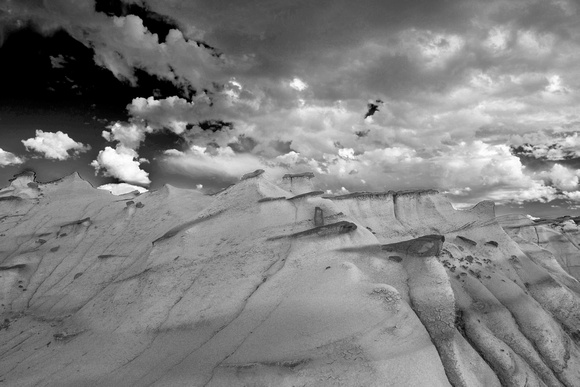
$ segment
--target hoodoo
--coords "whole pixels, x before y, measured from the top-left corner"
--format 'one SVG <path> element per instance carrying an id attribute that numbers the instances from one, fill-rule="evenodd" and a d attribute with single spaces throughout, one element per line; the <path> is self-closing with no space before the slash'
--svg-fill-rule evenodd
<path id="1" fill-rule="evenodd" d="M 168 186 L 138 195 L 115 196 L 92 187 L 76 174 L 48 183 L 37 183 L 32 172 L 17 177 L 0 194 L 0 384 L 10 386 L 439 386 L 580 386 L 580 234 L 574 218 L 532 220 L 519 216 L 495 217 L 493 202 L 483 202 L 469 210 L 457 211 L 438 191 L 364 192 L 340 196 L 322 195 L 312 172 L 284 176 L 279 186 L 260 170 L 244 175 L 238 183 L 212 195 Z"/>

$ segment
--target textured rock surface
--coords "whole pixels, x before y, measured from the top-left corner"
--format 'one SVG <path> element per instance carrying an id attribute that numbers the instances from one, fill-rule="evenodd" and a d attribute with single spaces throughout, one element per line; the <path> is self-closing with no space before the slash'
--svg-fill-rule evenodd
<path id="1" fill-rule="evenodd" d="M 287 177 L 280 188 L 258 172 L 212 196 L 168 186 L 138 195 L 116 196 L 93 188 L 76 174 L 45 184 L 35 182 L 33 173 L 19 176 L 0 193 L 0 377 L 3 385 L 18 386 L 423 386 L 576 386 L 580 385 L 580 318 L 578 246 L 579 234 L 573 219 L 533 222 L 517 215 L 495 219 L 492 202 L 482 202 L 470 210 L 458 211 L 437 191 L 358 193 L 335 197 L 305 194 L 314 191 L 312 176 Z"/>

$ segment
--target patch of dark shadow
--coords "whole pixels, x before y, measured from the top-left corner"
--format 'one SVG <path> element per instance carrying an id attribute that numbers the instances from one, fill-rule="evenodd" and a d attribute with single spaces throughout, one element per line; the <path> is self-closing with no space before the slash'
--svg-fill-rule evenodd
<path id="1" fill-rule="evenodd" d="M 301 194 L 289 198 L 286 200 L 295 200 L 309 197 L 320 196 L 324 194 L 324 191 L 313 191 L 309 192 Z"/>
<path id="2" fill-rule="evenodd" d="M 354 133 L 358 138 L 362 138 L 368 136 L 369 132 L 370 134 L 370 129 L 366 129 L 368 130 L 359 131 L 355 131 Z"/>
<path id="3" fill-rule="evenodd" d="M 5 318 L 1 324 L 0 322 L 0 331 L 4 329 L 8 329 L 10 326 L 10 320 L 7 318 Z"/>
<path id="4" fill-rule="evenodd" d="M 477 242 L 474 241 L 465 237 L 457 235 L 456 238 L 470 245 L 475 246 L 477 245 Z"/>
<path id="5" fill-rule="evenodd" d="M 424 189 L 420 190 L 407 190 L 395 191 L 393 195 L 394 196 L 419 196 L 437 194 L 439 193 L 439 191 L 432 189 Z"/>
<path id="6" fill-rule="evenodd" d="M 342 200 L 354 198 L 368 199 L 393 196 L 394 191 L 379 192 L 375 192 L 361 191 L 362 192 L 357 192 L 341 195 L 329 195 L 323 197 L 331 200 Z"/>
<path id="7" fill-rule="evenodd" d="M 25 200 L 22 198 L 17 196 L 12 195 L 8 196 L 0 197 L 0 202 L 5 201 L 20 201 Z"/>
<path id="8" fill-rule="evenodd" d="M 385 251 L 402 253 L 420 257 L 437 256 L 441 253 L 445 237 L 441 235 L 427 235 L 421 237 L 401 242 L 382 245 L 381 249 Z"/>
<path id="9" fill-rule="evenodd" d="M 61 332 L 53 334 L 53 338 L 57 341 L 65 342 L 79 335 L 81 332 L 70 333 L 64 332 Z"/>
<path id="10" fill-rule="evenodd" d="M 136 208 L 143 208 L 144 206 L 145 205 L 141 202 L 137 202 L 136 204 Z"/>
<path id="11" fill-rule="evenodd" d="M 62 234 L 57 234 L 57 236 L 62 237 L 64 237 L 68 235 L 67 233 L 60 233 Z"/>
<path id="12" fill-rule="evenodd" d="M 98 255 L 98 258 L 101 259 L 106 259 L 116 257 L 118 257 L 118 255 L 110 254 L 104 254 L 102 255 Z"/>
<path id="13" fill-rule="evenodd" d="M 460 309 L 456 309 L 455 314 L 455 326 L 456 328 L 463 337 L 467 337 L 466 331 L 465 328 L 465 322 L 463 314 L 463 311 Z"/>
<path id="14" fill-rule="evenodd" d="M 88 218 L 85 218 L 67 223 L 60 226 L 61 228 L 64 227 L 77 225 L 82 224 L 86 222 L 90 222 L 90 217 L 86 217 Z"/>
<path id="15" fill-rule="evenodd" d="M 39 186 L 38 183 L 33 182 L 29 182 L 28 184 L 27 182 L 27 185 L 29 188 L 38 189 Z"/>
<path id="16" fill-rule="evenodd" d="M 379 244 L 371 244 L 369 245 L 363 245 L 350 247 L 346 247 L 338 249 L 335 249 L 335 251 L 352 253 L 369 254 L 377 254 L 381 252 L 381 245 Z"/>
<path id="17" fill-rule="evenodd" d="M 373 102 L 368 103 L 367 106 L 367 112 L 366 112 L 364 117 L 365 119 L 372 116 L 377 112 L 379 111 L 379 106 L 380 106 L 384 103 L 382 100 L 378 99 Z"/>
<path id="18" fill-rule="evenodd" d="M 465 258 L 466 261 L 470 263 L 473 263 L 474 261 L 474 257 L 470 255 L 467 255 Z"/>
<path id="19" fill-rule="evenodd" d="M 301 172 L 303 173 L 289 174 L 285 174 L 283 177 L 283 179 L 306 178 L 310 179 L 315 177 L 314 173 L 312 172 Z"/>
<path id="20" fill-rule="evenodd" d="M 319 206 L 315 207 L 314 222 L 314 224 L 316 227 L 325 225 L 324 224 L 324 216 L 323 211 Z"/>
<path id="21" fill-rule="evenodd" d="M 148 273 L 152 273 L 152 268 L 148 268 L 144 270 L 143 271 L 136 274 L 131 275 L 127 277 L 114 281 L 114 283 L 117 283 L 131 280 L 143 276 Z"/>
<path id="22" fill-rule="evenodd" d="M 230 184 L 230 185 L 224 188 L 210 194 L 208 195 L 210 196 L 214 196 L 222 193 L 226 191 L 232 187 L 236 185 L 234 184 Z"/>
<path id="23" fill-rule="evenodd" d="M 499 246 L 498 242 L 494 241 L 488 241 L 484 243 L 486 244 L 485 245 L 496 247 L 497 247 Z"/>
<path id="24" fill-rule="evenodd" d="M 233 122 L 227 122 L 220 120 L 206 120 L 204 121 L 198 122 L 197 126 L 203 130 L 206 131 L 210 131 L 214 132 L 214 133 L 223 129 L 231 130 L 235 128 Z"/>
<path id="25" fill-rule="evenodd" d="M 295 360 L 290 360 L 274 362 L 261 362 L 260 364 L 265 365 L 263 366 L 277 367 L 281 367 L 286 368 L 293 369 L 306 364 L 312 360 L 309 359 L 299 359 Z"/>
<path id="26" fill-rule="evenodd" d="M 253 172 L 245 174 L 241 177 L 241 181 L 256 177 L 260 176 L 261 175 L 266 172 L 262 169 L 258 169 Z"/>
<path id="27" fill-rule="evenodd" d="M 127 207 L 128 207 L 135 204 L 134 201 L 128 201 L 125 203 Z"/>
<path id="28" fill-rule="evenodd" d="M 47 241 L 45 239 L 39 238 L 41 239 L 37 239 L 36 242 L 36 243 L 41 244 L 41 245 L 46 243 Z"/>
<path id="29" fill-rule="evenodd" d="M 54 246 L 56 247 L 52 247 L 50 250 L 50 252 L 55 252 L 59 250 L 60 246 Z"/>
<path id="30" fill-rule="evenodd" d="M 388 257 L 389 260 L 395 262 L 400 262 L 402 261 L 402 257 L 395 255 L 393 255 Z"/>
<path id="31" fill-rule="evenodd" d="M 332 235 L 336 235 L 348 233 L 353 231 L 357 229 L 356 224 L 346 221 L 339 221 L 339 222 L 328 224 L 292 234 L 273 237 L 267 239 L 267 241 L 271 241 L 286 238 L 299 238 L 314 235 L 321 237 Z"/>
<path id="32" fill-rule="evenodd" d="M 302 359 L 298 360 L 291 360 L 272 362 L 260 362 L 241 364 L 230 364 L 224 365 L 224 367 L 235 368 L 240 370 L 266 366 L 267 367 L 281 367 L 286 368 L 293 369 L 306 364 L 312 360 L 310 359 Z"/>
<path id="33" fill-rule="evenodd" d="M 53 233 L 47 232 L 49 233 L 44 233 L 36 235 L 40 238 L 45 237 L 50 235 Z"/>
<path id="34" fill-rule="evenodd" d="M 210 55 L 217 58 L 221 58 L 224 54 L 221 52 L 216 48 L 201 40 L 195 40 L 195 44 L 196 43 L 198 47 L 201 47 L 206 49 L 212 53 Z"/>
<path id="35" fill-rule="evenodd" d="M 21 269 L 26 268 L 27 265 L 25 264 L 14 264 L 16 265 L 4 266 L 0 266 L 0 271 L 12 270 L 17 269 Z"/>
<path id="36" fill-rule="evenodd" d="M 168 231 L 163 235 L 152 242 L 153 245 L 167 239 L 169 239 L 175 236 L 179 233 L 195 225 L 211 219 L 223 212 L 223 210 L 212 214 L 201 217 L 177 226 L 173 228 Z"/>
<path id="37" fill-rule="evenodd" d="M 82 276 L 84 274 L 80 272 L 78 273 L 76 273 L 73 278 L 73 280 L 75 280 Z"/>
<path id="38" fill-rule="evenodd" d="M 284 200 L 287 198 L 283 196 L 281 197 L 266 197 L 258 200 L 258 203 L 269 202 L 275 201 Z"/>

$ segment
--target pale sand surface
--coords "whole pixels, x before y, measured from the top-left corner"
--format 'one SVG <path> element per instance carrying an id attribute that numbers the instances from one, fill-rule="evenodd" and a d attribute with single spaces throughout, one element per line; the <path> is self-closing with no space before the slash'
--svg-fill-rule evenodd
<path id="1" fill-rule="evenodd" d="M 2 319 L 0 333 L 0 386 L 449 386 L 580 386 L 580 277 L 579 232 L 573 219 L 531 220 L 522 216 L 495 217 L 492 202 L 482 202 L 470 210 L 456 211 L 445 197 L 435 191 L 365 193 L 335 197 L 311 192 L 317 189 L 313 175 L 287 176 L 280 182 L 271 182 L 266 174 L 255 173 L 214 196 L 168 186 L 156 191 L 118 196 L 93 188 L 76 174 L 51 183 L 36 184 L 32 174 L 21 175 L 0 193 L 0 291 Z M 315 208 L 322 210 L 324 225 L 315 224 Z"/>

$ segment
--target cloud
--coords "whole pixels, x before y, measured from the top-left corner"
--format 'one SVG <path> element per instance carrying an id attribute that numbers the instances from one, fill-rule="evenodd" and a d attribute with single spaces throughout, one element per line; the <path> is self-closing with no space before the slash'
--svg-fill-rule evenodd
<path id="1" fill-rule="evenodd" d="M 144 185 L 149 185 L 151 182 L 148 176 L 148 173 L 140 168 L 140 161 L 137 161 L 138 155 L 135 150 L 119 145 L 115 148 L 107 147 L 100 151 L 96 159 L 91 164 L 95 169 L 95 173 L 103 170 L 103 175 L 113 177 L 128 183 Z"/>
<path id="2" fill-rule="evenodd" d="M 551 170 L 540 173 L 540 175 L 544 176 L 550 181 L 553 186 L 563 191 L 576 191 L 579 187 L 579 182 L 580 170 L 572 170 L 560 164 L 554 164 Z"/>
<path id="3" fill-rule="evenodd" d="M 61 69 L 65 67 L 64 65 L 67 63 L 67 59 L 61 55 L 57 55 L 59 56 L 49 56 L 50 61 L 53 69 Z"/>
<path id="4" fill-rule="evenodd" d="M 515 148 L 515 153 L 517 154 L 540 159 L 555 161 L 570 159 L 580 157 L 580 137 L 578 131 L 572 132 L 555 133 L 552 131 L 542 131 L 540 132 L 532 133 L 521 136 L 512 136 L 511 141 Z"/>
<path id="5" fill-rule="evenodd" d="M 277 157 L 276 161 L 290 170 L 309 169 L 317 171 L 319 180 L 334 190 L 342 186 L 350 190 L 389 190 L 435 188 L 446 192 L 453 200 L 471 204 L 487 198 L 500 202 L 547 201 L 557 197 L 557 192 L 555 188 L 545 184 L 544 177 L 529 173 L 518 157 L 510 153 L 510 148 L 505 145 L 490 145 L 477 140 L 449 146 L 435 154 L 421 154 L 409 147 L 404 146 L 388 147 L 356 154 L 349 148 L 338 149 L 336 154 L 326 154 L 320 159 L 307 158 L 296 151 Z"/>
<path id="6" fill-rule="evenodd" d="M 20 157 L 19 157 L 12 153 L 4 150 L 0 148 L 0 167 L 8 166 L 12 165 L 16 165 L 24 163 L 24 159 Z"/>
<path id="7" fill-rule="evenodd" d="M 55 133 L 51 132 L 45 132 L 41 130 L 36 130 L 36 137 L 21 141 L 28 150 L 37 152 L 43 154 L 47 159 L 65 160 L 91 149 L 90 145 L 85 145 L 80 142 L 76 142 L 65 133 L 59 131 Z M 72 150 L 72 154 L 68 152 Z"/>
<path id="8" fill-rule="evenodd" d="M 92 3 L 57 0 L 49 2 L 11 2 L 11 18 L 33 19 L 46 30 L 60 26 L 93 50 L 96 62 L 120 78 L 135 83 L 136 67 L 183 88 L 184 94 L 165 98 L 135 98 L 128 106 L 129 122 L 113 124 L 102 134 L 107 140 L 118 142 L 117 149 L 108 147 L 99 154 L 130 161 L 133 173 L 141 172 L 136 151 L 149 133 L 167 129 L 184 138 L 185 148 L 168 151 L 158 159 L 165 171 L 190 176 L 213 176 L 226 180 L 263 166 L 275 169 L 310 169 L 317 172 L 329 189 L 363 189 L 437 188 L 466 203 L 488 198 L 500 201 L 548 200 L 565 194 L 574 198 L 574 177 L 552 162 L 580 157 L 580 114 L 577 107 L 580 102 L 580 45 L 578 41 L 577 6 L 573 1 L 443 1 L 395 2 L 338 0 L 329 12 L 328 4 L 301 0 L 221 6 L 209 1 L 175 2 L 143 0 L 148 9 L 175 21 L 176 28 L 170 28 L 163 43 L 138 15 L 111 16 L 95 11 Z M 365 121 L 369 101 L 383 102 Z M 550 163 L 527 164 L 529 157 Z M 200 40 L 220 50 L 222 54 L 203 46 Z M 282 151 L 271 144 L 289 144 Z M 96 166 L 107 169 L 96 159 Z"/>
<path id="9" fill-rule="evenodd" d="M 235 154 L 233 150 L 228 147 L 215 149 L 211 150 L 207 148 L 193 145 L 191 148 L 184 152 L 172 149 L 165 151 L 160 160 L 165 170 L 171 173 L 177 173 L 195 179 L 212 178 L 216 178 L 220 180 L 224 183 L 231 183 L 236 181 L 244 174 L 259 169 L 265 169 L 273 176 L 277 176 L 281 177 L 286 171 L 282 168 L 272 163 L 268 163 L 253 155 L 247 154 Z"/>
<path id="10" fill-rule="evenodd" d="M 304 82 L 298 78 L 294 78 L 290 83 L 289 86 L 294 89 L 298 91 L 302 91 L 309 87 L 308 86 L 305 82 Z"/>
<path id="11" fill-rule="evenodd" d="M 141 193 L 149 191 L 148 190 L 140 186 L 124 183 L 119 183 L 115 184 L 111 183 L 112 184 L 106 184 L 96 187 L 99 189 L 105 190 L 110 192 L 114 195 L 121 195 L 132 192 L 137 191 Z"/>
<path id="12" fill-rule="evenodd" d="M 107 127 L 110 131 L 103 131 L 102 135 L 108 142 L 117 141 L 124 147 L 132 149 L 137 149 L 145 138 L 146 133 L 151 131 L 151 129 L 145 126 L 134 123 L 127 123 L 117 122 Z"/>

